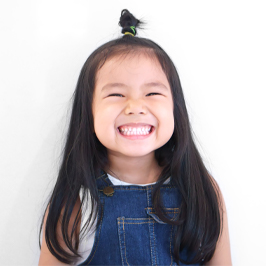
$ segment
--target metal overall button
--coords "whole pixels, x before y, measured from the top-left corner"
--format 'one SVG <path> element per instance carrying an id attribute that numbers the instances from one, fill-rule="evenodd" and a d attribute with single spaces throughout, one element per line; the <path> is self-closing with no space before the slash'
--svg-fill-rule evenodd
<path id="1" fill-rule="evenodd" d="M 103 189 L 103 193 L 107 196 L 113 196 L 114 192 L 114 189 L 111 187 L 106 187 Z"/>

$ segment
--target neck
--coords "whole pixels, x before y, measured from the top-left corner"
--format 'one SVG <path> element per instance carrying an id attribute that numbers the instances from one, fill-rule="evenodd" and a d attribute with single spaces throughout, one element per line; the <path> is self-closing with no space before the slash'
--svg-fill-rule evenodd
<path id="1" fill-rule="evenodd" d="M 153 152 L 152 154 L 146 155 L 142 157 L 134 157 L 118 156 L 114 154 L 109 153 L 108 156 L 109 166 L 104 170 L 109 174 L 122 181 L 134 184 L 147 184 L 152 183 L 157 181 L 161 172 L 162 172 L 163 168 L 159 166 Z"/>

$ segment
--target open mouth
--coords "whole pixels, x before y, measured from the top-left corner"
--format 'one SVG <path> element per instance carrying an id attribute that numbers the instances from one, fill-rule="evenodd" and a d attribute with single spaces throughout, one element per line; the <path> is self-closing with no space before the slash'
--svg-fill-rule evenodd
<path id="1" fill-rule="evenodd" d="M 126 136 L 145 136 L 151 134 L 153 132 L 154 128 L 153 126 L 148 126 L 149 125 L 145 126 L 137 127 L 128 126 L 124 126 L 118 127 L 119 132 L 123 135 Z"/>

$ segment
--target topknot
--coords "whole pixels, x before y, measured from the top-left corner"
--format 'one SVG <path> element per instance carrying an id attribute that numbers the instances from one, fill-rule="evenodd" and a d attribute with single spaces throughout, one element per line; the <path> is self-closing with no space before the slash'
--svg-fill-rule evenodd
<path id="1" fill-rule="evenodd" d="M 140 28 L 139 26 L 142 24 L 143 24 L 143 22 L 134 17 L 134 15 L 130 13 L 127 9 L 123 9 L 121 13 L 121 18 L 120 16 L 119 24 L 122 28 L 122 31 L 120 31 L 124 34 L 128 32 L 134 36 L 137 34 L 137 30 L 136 29 L 137 27 Z"/>

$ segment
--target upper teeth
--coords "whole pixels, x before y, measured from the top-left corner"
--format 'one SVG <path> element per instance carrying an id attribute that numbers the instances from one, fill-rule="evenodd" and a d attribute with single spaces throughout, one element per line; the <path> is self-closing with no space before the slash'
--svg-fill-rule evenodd
<path id="1" fill-rule="evenodd" d="M 120 132 L 124 134 L 125 135 L 145 135 L 149 134 L 150 130 L 151 130 L 151 126 L 137 127 L 130 127 L 122 126 L 124 127 L 119 127 Z"/>

